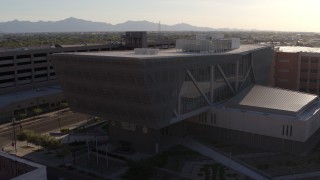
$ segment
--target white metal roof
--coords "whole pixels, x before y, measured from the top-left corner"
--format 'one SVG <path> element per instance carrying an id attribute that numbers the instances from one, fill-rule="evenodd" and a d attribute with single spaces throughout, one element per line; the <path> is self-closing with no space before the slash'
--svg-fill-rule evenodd
<path id="1" fill-rule="evenodd" d="M 307 52 L 316 53 L 320 53 L 320 48 L 310 47 L 294 46 L 280 46 L 278 47 L 280 52 Z"/>
<path id="2" fill-rule="evenodd" d="M 236 108 L 252 110 L 257 111 L 261 111 L 267 113 L 271 113 L 287 115 L 295 116 L 313 102 L 316 101 L 318 96 L 310 94 L 294 91 L 277 88 L 268 87 L 257 85 L 248 88 L 244 90 L 240 93 L 228 103 L 228 107 L 236 107 Z"/>

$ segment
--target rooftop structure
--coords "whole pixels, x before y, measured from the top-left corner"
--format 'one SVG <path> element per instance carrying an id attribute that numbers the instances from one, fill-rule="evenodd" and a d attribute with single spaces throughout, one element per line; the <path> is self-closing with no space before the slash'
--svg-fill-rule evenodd
<path id="1" fill-rule="evenodd" d="M 281 47 L 276 47 L 276 51 L 283 52 L 290 52 L 294 53 L 299 52 L 305 52 L 316 53 L 320 53 L 320 48 L 312 47 L 295 46 L 279 46 Z"/>
<path id="2" fill-rule="evenodd" d="M 223 35 L 211 35 L 203 34 L 201 35 L 197 35 L 195 40 L 179 39 L 176 43 L 176 49 L 186 52 L 190 52 L 211 53 L 219 53 L 228 51 L 236 49 L 240 47 L 240 39 L 238 38 L 231 38 L 225 39 Z"/>

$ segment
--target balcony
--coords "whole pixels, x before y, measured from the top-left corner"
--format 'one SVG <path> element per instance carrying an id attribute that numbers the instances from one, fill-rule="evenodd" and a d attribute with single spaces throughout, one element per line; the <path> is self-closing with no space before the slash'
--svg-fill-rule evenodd
<path id="1" fill-rule="evenodd" d="M 35 70 L 34 75 L 44 74 L 47 74 L 49 72 L 46 70 L 42 70 L 40 71 L 36 71 Z"/>
<path id="2" fill-rule="evenodd" d="M 28 84 L 32 82 L 32 80 L 30 79 L 26 79 L 28 80 L 19 80 L 18 83 L 19 85 Z"/>
<path id="3" fill-rule="evenodd" d="M 17 59 L 17 63 L 21 63 L 30 62 L 31 64 L 31 58 L 20 58 L 22 59 Z"/>
<path id="4" fill-rule="evenodd" d="M 21 73 L 17 74 L 17 77 L 21 77 L 30 76 L 32 75 L 32 72 L 28 72 L 24 73 Z"/>
<path id="5" fill-rule="evenodd" d="M 0 84 L 0 88 L 9 87 L 10 87 L 15 85 L 15 82 L 7 82 L 9 83 L 4 83 Z"/>
<path id="6" fill-rule="evenodd" d="M 12 75 L 8 75 L 0 76 L 0 80 L 10 79 L 14 79 L 15 77 L 15 76 L 13 73 Z"/>
<path id="7" fill-rule="evenodd" d="M 36 82 L 47 81 L 49 79 L 46 77 L 42 77 L 40 78 L 35 78 L 34 81 Z"/>
<path id="8" fill-rule="evenodd" d="M 34 57 L 33 60 L 36 61 L 40 61 L 47 60 L 47 57 L 45 56 L 43 57 Z"/>
<path id="9" fill-rule="evenodd" d="M 1 62 L 0 60 L 0 65 L 12 64 L 13 66 L 14 62 L 13 60 L 2 60 Z"/>

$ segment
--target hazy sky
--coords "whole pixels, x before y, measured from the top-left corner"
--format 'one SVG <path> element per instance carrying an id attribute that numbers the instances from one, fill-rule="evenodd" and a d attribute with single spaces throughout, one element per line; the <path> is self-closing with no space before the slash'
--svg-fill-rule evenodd
<path id="1" fill-rule="evenodd" d="M 10 21 L 15 19 L 37 21 L 42 20 L 46 21 L 51 20 L 61 20 L 70 17 L 74 17 L 82 19 L 103 22 L 107 22 L 113 24 L 121 23 L 130 20 L 145 20 L 153 22 L 159 22 L 170 25 L 183 22 L 198 26 L 218 28 L 237 28 L 267 30 L 294 31 L 307 31 L 320 32 L 320 0 L 0 0 L 0 22 Z"/>

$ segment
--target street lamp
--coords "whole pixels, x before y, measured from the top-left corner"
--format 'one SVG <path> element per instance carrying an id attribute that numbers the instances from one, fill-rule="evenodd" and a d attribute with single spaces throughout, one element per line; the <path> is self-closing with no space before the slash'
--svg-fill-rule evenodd
<path id="1" fill-rule="evenodd" d="M 16 120 L 14 116 L 12 118 L 13 135 L 14 143 L 13 145 L 15 149 L 15 153 L 17 153 L 16 140 L 15 124 L 15 120 Z"/>

